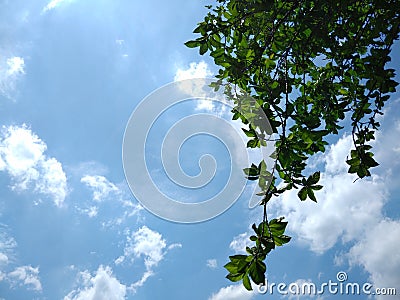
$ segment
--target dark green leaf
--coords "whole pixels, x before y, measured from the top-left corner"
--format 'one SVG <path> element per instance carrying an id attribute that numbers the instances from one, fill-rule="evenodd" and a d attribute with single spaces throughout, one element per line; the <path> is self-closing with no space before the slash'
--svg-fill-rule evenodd
<path id="1" fill-rule="evenodd" d="M 243 277 L 243 285 L 247 290 L 251 291 L 252 289 L 252 288 L 249 277 L 247 274 Z"/>
<path id="2" fill-rule="evenodd" d="M 185 43 L 186 46 L 190 48 L 194 48 L 199 46 L 201 43 L 197 41 L 189 41 Z"/>
<path id="3" fill-rule="evenodd" d="M 305 201 L 307 197 L 307 189 L 308 188 L 304 187 L 298 192 L 298 198 L 299 196 L 300 200 Z"/>

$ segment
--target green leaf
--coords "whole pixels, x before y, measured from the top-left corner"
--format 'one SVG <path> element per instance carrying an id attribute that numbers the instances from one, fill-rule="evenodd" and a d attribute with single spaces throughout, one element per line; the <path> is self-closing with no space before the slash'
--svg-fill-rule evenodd
<path id="1" fill-rule="evenodd" d="M 267 166 L 265 161 L 263 160 L 262 160 L 259 165 L 258 169 L 260 170 L 260 175 L 263 176 L 268 176 L 270 174 L 267 170 Z"/>
<path id="2" fill-rule="evenodd" d="M 308 188 L 304 187 L 298 192 L 298 197 L 299 197 L 301 201 L 305 201 L 307 197 L 307 189 Z"/>
<path id="3" fill-rule="evenodd" d="M 307 188 L 307 192 L 308 196 L 312 201 L 317 202 L 317 200 L 314 194 L 314 192 L 312 188 Z"/>
<path id="4" fill-rule="evenodd" d="M 316 172 L 307 179 L 307 183 L 308 185 L 312 185 L 318 183 L 318 182 L 320 179 L 320 171 L 318 171 Z"/>
<path id="5" fill-rule="evenodd" d="M 236 262 L 232 262 L 232 261 L 224 265 L 224 268 L 228 270 L 229 272 L 234 274 L 238 272 L 238 263 Z"/>
<path id="6" fill-rule="evenodd" d="M 253 140 L 249 140 L 247 143 L 247 147 L 250 148 L 254 148 L 259 147 L 259 143 L 258 139 L 251 139 Z"/>
<path id="7" fill-rule="evenodd" d="M 355 149 L 351 151 L 346 163 L 349 167 L 348 172 L 362 177 L 371 176 L 370 169 L 378 165 L 367 143 L 375 139 L 380 125 L 378 121 L 385 110 L 385 104 L 393 99 L 390 94 L 396 90 L 396 70 L 388 68 L 394 43 L 398 39 L 400 31 L 399 21 L 400 1 L 391 0 L 387 10 L 381 0 L 361 1 L 310 1 L 258 1 L 218 0 L 209 10 L 203 21 L 196 26 L 197 39 L 186 43 L 188 47 L 198 48 L 201 55 L 209 52 L 219 70 L 216 78 L 231 83 L 225 94 L 235 105 L 232 118 L 246 124 L 247 148 L 271 147 L 258 133 L 276 133 L 270 138 L 276 142 L 276 153 L 270 157 L 274 162 L 268 165 L 273 172 L 269 173 L 262 163 L 243 169 L 248 180 L 258 180 L 258 184 L 263 190 L 261 204 L 266 205 L 269 200 L 295 188 L 300 199 L 317 201 L 315 191 L 322 189 L 320 171 L 311 170 L 311 176 L 307 174 L 313 167 L 310 160 L 314 155 L 327 149 L 328 141 L 333 142 L 342 129 L 351 134 Z M 270 232 L 265 224 L 253 227 L 255 233 L 250 239 L 255 245 L 246 249 L 250 255 L 230 260 L 231 277 L 236 279 L 247 274 L 243 284 L 248 286 L 252 280 L 260 281 L 256 264 L 249 270 L 252 260 L 265 259 L 269 251 L 290 241 L 290 237 L 284 235 L 285 229 L 277 220 L 272 222 Z M 267 125 L 261 125 L 259 107 L 269 120 L 271 129 L 267 131 Z M 272 180 L 272 186 L 267 185 Z"/>
<path id="8" fill-rule="evenodd" d="M 252 289 L 251 283 L 248 275 L 247 274 L 243 276 L 243 286 L 249 291 L 253 290 Z"/>
<path id="9" fill-rule="evenodd" d="M 275 243 L 273 239 L 271 238 L 262 238 L 261 241 L 262 245 L 266 248 L 264 250 L 267 255 L 271 250 L 275 249 Z"/>
<path id="10" fill-rule="evenodd" d="M 269 227 L 273 236 L 279 236 L 283 234 L 288 223 L 289 222 L 284 222 L 277 219 L 274 219 L 269 222 Z"/>
<path id="11" fill-rule="evenodd" d="M 189 41 L 185 43 L 185 47 L 186 46 L 190 48 L 193 48 L 198 47 L 201 43 L 198 41 Z"/>
<path id="12" fill-rule="evenodd" d="M 200 47 L 199 51 L 200 55 L 202 55 L 206 53 L 208 49 L 207 43 L 202 43 L 201 45 L 200 43 Z"/>
<path id="13" fill-rule="evenodd" d="M 254 283 L 258 284 L 265 283 L 265 274 L 266 268 L 265 263 L 257 259 L 253 261 L 248 270 L 250 276 Z"/>
<path id="14" fill-rule="evenodd" d="M 310 187 L 314 190 L 320 190 L 324 187 L 321 185 L 314 185 Z"/>
<path id="15" fill-rule="evenodd" d="M 229 256 L 230 260 L 233 262 L 238 262 L 245 261 L 247 257 L 246 255 L 232 255 L 234 256 Z"/>
<path id="16" fill-rule="evenodd" d="M 255 129 L 247 130 L 243 128 L 241 129 L 243 130 L 247 137 L 256 137 L 256 132 L 253 130 Z"/>
<path id="17" fill-rule="evenodd" d="M 244 274 L 229 274 L 225 276 L 227 277 L 226 278 L 233 282 L 236 282 L 242 280 L 242 279 L 244 276 Z"/>
<path id="18" fill-rule="evenodd" d="M 287 243 L 291 240 L 291 237 L 284 235 L 280 235 L 282 236 L 274 237 L 274 242 L 276 246 L 281 246 Z"/>

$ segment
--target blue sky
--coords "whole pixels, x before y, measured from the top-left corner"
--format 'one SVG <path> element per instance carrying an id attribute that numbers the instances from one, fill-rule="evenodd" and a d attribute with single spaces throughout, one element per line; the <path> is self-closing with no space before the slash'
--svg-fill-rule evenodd
<path id="1" fill-rule="evenodd" d="M 200 57 L 196 50 L 186 48 L 183 43 L 193 37 L 191 32 L 206 13 L 205 1 L 67 0 L 40 1 L 2 0 L 0 7 L 0 299 L 211 299 L 309 299 L 309 296 L 251 293 L 225 279 L 226 272 L 223 266 L 231 255 L 243 250 L 250 231 L 248 225 L 259 220 L 261 211 L 248 209 L 248 191 L 226 212 L 212 220 L 196 224 L 180 224 L 166 221 L 146 211 L 133 196 L 125 180 L 121 154 L 125 127 L 132 112 L 143 98 L 156 89 L 175 80 L 197 76 L 210 76 L 217 71 L 209 57 Z M 398 174 L 400 169 L 400 96 L 398 92 L 391 97 L 374 147 L 379 164 L 371 178 L 353 183 L 354 177 L 348 174 L 344 161 L 351 146 L 349 131 L 343 131 L 326 153 L 315 158 L 312 163 L 321 170 L 324 189 L 318 192 L 319 203 L 300 203 L 295 191 L 273 201 L 270 216 L 285 216 L 289 223 L 289 233 L 293 238 L 289 244 L 273 252 L 267 260 L 268 281 L 276 283 L 312 282 L 316 284 L 336 280 L 337 272 L 346 271 L 349 281 L 361 284 L 368 282 L 380 288 L 395 287 L 400 294 L 400 207 L 399 203 L 400 181 Z M 196 161 L 204 152 L 213 154 L 218 164 L 216 182 L 210 185 L 211 191 L 204 190 L 195 194 L 195 200 L 212 194 L 225 183 L 226 149 L 219 143 L 207 137 L 198 136 L 183 145 L 181 161 L 184 170 L 193 176 L 199 169 Z M 169 111 L 161 120 L 168 124 L 192 111 L 214 113 L 219 111 L 203 101 Z M 164 192 L 183 201 L 194 201 L 187 190 L 178 191 L 170 183 L 163 185 Z M 157 173 L 158 151 L 150 145 L 148 154 L 153 163 L 155 182 L 165 183 L 162 172 Z M 366 296 L 331 295 L 326 293 L 311 299 L 365 299 Z M 399 71 L 399 45 L 395 44 L 392 67 Z M 161 125 L 150 133 L 156 137 L 166 132 Z M 377 296 L 372 299 L 399 299 Z"/>

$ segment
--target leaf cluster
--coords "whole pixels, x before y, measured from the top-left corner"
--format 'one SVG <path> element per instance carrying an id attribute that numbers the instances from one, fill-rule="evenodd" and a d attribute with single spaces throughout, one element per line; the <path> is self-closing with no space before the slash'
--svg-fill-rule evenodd
<path id="1" fill-rule="evenodd" d="M 327 139 L 330 135 L 336 135 L 347 125 L 351 133 L 354 145 L 347 159 L 348 172 L 362 178 L 371 175 L 370 169 L 378 165 L 374 158 L 371 142 L 380 126 L 378 116 L 383 114 L 383 108 L 398 84 L 394 79 L 396 70 L 386 67 L 391 58 L 391 51 L 394 41 L 398 39 L 400 28 L 400 1 L 395 0 L 218 0 L 215 6 L 208 6 L 209 12 L 193 31 L 199 36 L 185 45 L 191 48 L 198 48 L 201 55 L 208 53 L 220 67 L 217 78 L 236 85 L 249 95 L 241 97 L 232 111 L 234 119 L 240 119 L 246 127 L 242 129 L 249 138 L 247 148 L 265 147 L 265 134 L 271 132 L 278 136 L 276 143 L 275 161 L 271 173 L 267 173 L 265 163 L 254 164 L 244 170 L 248 180 L 258 180 L 264 209 L 264 223 L 269 225 L 266 215 L 266 205 L 270 199 L 292 189 L 298 189 L 298 199 L 318 201 L 314 192 L 321 189 L 319 172 L 307 173 L 307 165 L 309 158 L 318 153 L 324 152 L 328 144 Z M 264 278 L 253 270 L 265 271 L 265 266 L 257 261 L 268 254 L 258 252 L 257 258 L 239 257 L 231 259 L 230 279 L 243 279 L 243 283 L 248 287 L 248 275 L 256 284 Z M 270 127 L 267 131 L 257 123 L 256 116 L 238 112 L 249 111 L 255 106 L 260 107 L 269 119 Z M 257 239 L 260 245 L 267 247 L 261 240 L 262 234 L 257 234 Z"/>
<path id="2" fill-rule="evenodd" d="M 250 279 L 256 284 L 265 284 L 265 279 L 266 265 L 264 261 L 269 253 L 277 246 L 281 246 L 289 242 L 291 238 L 284 234 L 287 224 L 288 223 L 283 221 L 283 217 L 278 219 L 274 219 L 269 222 L 262 222 L 257 226 L 253 223 L 252 228 L 255 235 L 250 236 L 250 240 L 256 244 L 252 247 L 246 247 L 247 255 L 235 255 L 229 257 L 230 261 L 224 267 L 228 270 L 229 274 L 225 277 L 234 282 L 242 280 L 244 287 L 248 290 L 252 290 Z"/>

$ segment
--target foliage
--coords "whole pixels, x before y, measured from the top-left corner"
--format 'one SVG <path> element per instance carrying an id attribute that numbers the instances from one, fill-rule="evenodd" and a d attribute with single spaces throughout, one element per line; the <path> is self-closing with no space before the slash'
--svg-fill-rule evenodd
<path id="1" fill-rule="evenodd" d="M 264 283 L 266 267 L 264 261 L 271 250 L 288 242 L 290 238 L 283 234 L 287 223 L 279 219 L 267 220 L 266 206 L 272 197 L 276 197 L 288 190 L 297 189 L 299 199 L 317 201 L 314 191 L 321 189 L 319 184 L 320 173 L 307 174 L 307 162 L 310 157 L 326 149 L 328 136 L 335 135 L 347 125 L 351 130 L 354 148 L 346 162 L 349 166 L 348 172 L 356 174 L 360 178 L 371 176 L 370 169 L 378 165 L 373 156 L 370 143 L 380 125 L 376 118 L 383 113 L 383 107 L 398 83 L 394 81 L 395 70 L 385 67 L 390 60 L 391 47 L 399 35 L 400 17 L 400 1 L 396 0 L 239 0 L 218 0 L 215 6 L 207 6 L 209 12 L 194 31 L 200 37 L 185 44 L 191 48 L 198 48 L 201 55 L 208 52 L 220 68 L 217 78 L 233 83 L 250 94 L 262 108 L 269 119 L 273 132 L 279 136 L 276 142 L 276 153 L 271 186 L 263 191 L 260 204 L 265 208 L 263 222 L 258 226 L 253 225 L 254 234 L 250 239 L 256 243 L 254 247 L 246 249 L 249 255 L 234 255 L 225 267 L 229 272 L 227 278 L 233 281 L 242 280 L 245 287 L 251 289 L 249 277 L 255 284 Z M 247 147 L 263 147 L 263 128 L 251 127 L 243 129 L 250 140 Z M 259 166 L 254 165 L 244 170 L 249 180 L 258 180 L 263 187 L 263 167 L 261 162 Z M 240 118 L 247 125 L 246 119 L 235 108 L 232 112 L 234 120 Z M 236 105 L 246 105 L 246 98 Z"/>

